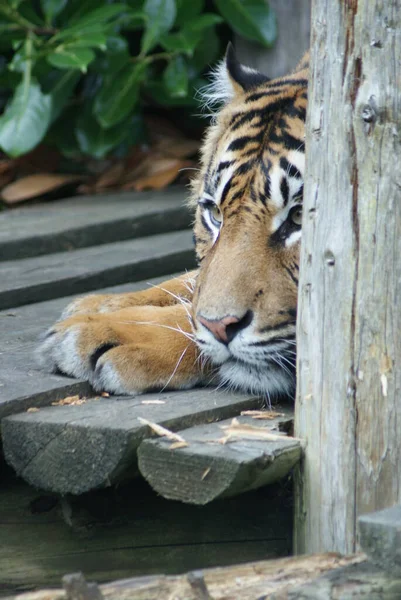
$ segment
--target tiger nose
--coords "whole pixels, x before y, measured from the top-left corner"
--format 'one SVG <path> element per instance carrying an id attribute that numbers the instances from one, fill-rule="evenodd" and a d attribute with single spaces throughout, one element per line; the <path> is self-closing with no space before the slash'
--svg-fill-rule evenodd
<path id="1" fill-rule="evenodd" d="M 226 316 L 219 320 L 211 320 L 201 316 L 198 316 L 198 321 L 208 329 L 218 341 L 224 344 L 230 343 L 239 332 L 248 326 L 251 322 L 254 314 L 250 310 L 241 318 L 234 316 Z"/>

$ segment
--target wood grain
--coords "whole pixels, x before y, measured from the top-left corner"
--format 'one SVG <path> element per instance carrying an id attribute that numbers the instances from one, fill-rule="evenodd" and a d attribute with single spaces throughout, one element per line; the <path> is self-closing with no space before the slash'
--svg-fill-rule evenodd
<path id="1" fill-rule="evenodd" d="M 4 309 L 64 296 L 92 291 L 100 288 L 162 275 L 193 268 L 195 264 L 195 256 L 193 248 L 192 235 L 191 231 L 180 231 L 75 250 L 71 252 L 61 252 L 44 256 L 8 261 L 1 264 L 0 295 L 0 308 Z"/>
<path id="2" fill-rule="evenodd" d="M 295 543 L 297 552 L 335 551 L 352 552 L 358 545 L 356 521 L 359 515 L 401 502 L 401 438 L 399 434 L 401 419 L 401 312 L 399 299 L 401 295 L 401 204 L 400 200 L 401 76 L 400 0 L 385 2 L 375 0 L 341 3 L 315 0 L 313 4 L 311 47 L 311 70 L 303 231 L 298 322 L 298 382 L 296 416 L 296 435 L 306 439 L 304 468 L 298 480 Z"/>
<path id="3" fill-rule="evenodd" d="M 223 443 L 226 433 L 225 427 L 230 425 L 231 419 L 180 430 L 180 434 L 188 445 L 174 449 L 171 442 L 164 438 L 144 440 L 138 450 L 138 465 L 141 473 L 154 489 L 165 498 L 200 505 L 206 504 L 218 498 L 235 495 L 283 479 L 299 459 L 301 451 L 300 442 L 284 436 L 279 440 L 272 440 L 242 437 L 234 438 Z M 236 420 L 242 425 L 249 425 L 253 429 L 260 428 L 261 433 L 270 432 L 277 435 L 281 423 L 288 422 L 292 415 L 287 406 L 286 414 L 271 421 L 255 421 L 251 417 L 241 416 Z M 274 407 L 280 411 L 283 407 Z"/>
<path id="4" fill-rule="evenodd" d="M 33 206 L 17 208 L 0 213 L 0 260 L 11 260 L 36 256 L 129 239 L 188 228 L 192 217 L 185 205 L 186 189 L 177 186 L 164 190 L 162 194 L 153 192 L 133 193 L 114 193 L 75 197 L 58 201 L 37 204 Z"/>
<path id="5" fill-rule="evenodd" d="M 80 494 L 92 489 L 109 485 L 123 477 L 134 477 L 137 473 L 136 451 L 142 440 L 153 435 L 152 430 L 140 422 L 138 417 L 160 424 L 172 430 L 178 430 L 201 424 L 236 416 L 242 410 L 260 408 L 263 400 L 252 395 L 244 395 L 218 391 L 196 389 L 183 392 L 168 392 L 143 396 L 102 398 L 92 399 L 81 405 L 47 407 L 35 412 L 20 413 L 3 419 L 1 425 L 4 454 L 7 461 L 21 477 L 36 487 L 54 492 Z M 143 400 L 162 399 L 164 404 L 144 404 Z"/>

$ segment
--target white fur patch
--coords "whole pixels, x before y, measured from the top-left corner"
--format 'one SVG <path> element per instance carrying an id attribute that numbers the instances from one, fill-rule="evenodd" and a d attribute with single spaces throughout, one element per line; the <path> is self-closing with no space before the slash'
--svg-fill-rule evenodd
<path id="1" fill-rule="evenodd" d="M 235 94 L 235 90 L 229 74 L 227 70 L 225 59 L 223 59 L 211 72 L 210 78 L 211 80 L 209 84 L 199 89 L 197 93 L 201 100 L 203 109 L 209 110 L 213 110 L 217 108 L 222 104 L 227 103 L 233 99 Z"/>

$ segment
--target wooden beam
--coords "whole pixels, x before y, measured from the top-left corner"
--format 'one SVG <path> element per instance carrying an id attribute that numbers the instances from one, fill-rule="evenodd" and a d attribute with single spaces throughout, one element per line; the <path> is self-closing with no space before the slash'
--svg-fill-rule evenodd
<path id="1" fill-rule="evenodd" d="M 295 557 L 215 568 L 177 576 L 163 576 L 141 577 L 117 581 L 99 586 L 99 591 L 105 599 L 122 600 L 159 600 L 172 597 L 176 600 L 196 600 L 236 598 L 243 600 L 256 600 L 279 599 L 304 600 L 337 599 L 339 591 L 343 600 L 361 600 L 380 596 L 374 595 L 379 585 L 381 600 L 392 600 L 396 597 L 393 592 L 401 589 L 401 578 L 396 576 L 392 577 L 366 563 L 361 556 L 344 557 L 330 553 L 305 557 Z M 7 600 L 68 600 L 66 592 L 60 589 L 49 589 L 13 596 L 9 596 Z M 195 576 L 200 585 L 194 587 L 193 583 Z"/>
<path id="2" fill-rule="evenodd" d="M 280 433 L 280 425 L 288 423 L 292 416 L 288 408 L 282 415 L 270 420 L 256 420 L 249 416 L 241 416 L 236 419 L 233 427 L 231 419 L 179 431 L 188 446 L 174 448 L 172 442 L 163 438 L 144 440 L 138 450 L 138 464 L 140 472 L 155 490 L 165 498 L 189 503 L 202 505 L 218 498 L 235 495 L 283 479 L 298 461 L 301 453 L 301 446 L 299 441 Z"/>
<path id="3" fill-rule="evenodd" d="M 86 248 L 77 249 L 73 252 L 63 252 L 42 256 L 4 262 L 1 266 L 2 274 L 0 281 L 0 308 L 4 309 L 67 295 L 92 291 L 108 285 L 116 285 L 149 277 L 155 277 L 195 267 L 195 256 L 193 248 L 192 233 L 188 231 L 179 231 L 126 241 Z"/>
<path id="4" fill-rule="evenodd" d="M 108 243 L 187 228 L 190 226 L 191 216 L 185 205 L 187 190 L 175 186 L 159 192 L 134 192 L 101 194 L 93 196 L 81 196 L 63 200 L 36 204 L 28 207 L 18 207 L 1 213 L 0 226 L 0 256 L 3 261 L 30 257 Z"/>
<path id="5" fill-rule="evenodd" d="M 107 486 L 123 477 L 134 477 L 137 473 L 137 450 L 142 440 L 153 435 L 151 428 L 141 422 L 140 418 L 159 424 L 175 431 L 193 426 L 236 416 L 243 410 L 260 408 L 264 400 L 258 397 L 212 390 L 197 389 L 181 392 L 167 392 L 143 396 L 88 399 L 84 404 L 45 407 L 36 412 L 25 412 L 2 419 L 1 428 L 5 458 L 18 474 L 31 484 L 39 488 L 63 494 L 70 493 L 79 494 L 98 487 Z"/>
<path id="6" fill-rule="evenodd" d="M 307 136 L 307 157 L 298 320 L 298 385 L 296 405 L 296 436 L 306 439 L 304 467 L 298 477 L 296 506 L 295 547 L 299 553 L 333 550 L 348 553 L 358 547 L 356 522 L 359 515 L 401 502 L 401 404 L 400 400 L 401 372 L 401 213 L 400 188 L 401 88 L 399 84 L 399 66 L 401 62 L 401 1 L 363 0 L 343 3 L 314 0 L 312 13 L 311 62 Z"/>

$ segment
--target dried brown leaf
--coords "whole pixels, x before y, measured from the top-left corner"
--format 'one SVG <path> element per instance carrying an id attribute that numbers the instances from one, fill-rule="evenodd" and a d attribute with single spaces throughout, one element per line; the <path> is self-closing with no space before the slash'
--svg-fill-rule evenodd
<path id="1" fill-rule="evenodd" d="M 191 161 L 176 159 L 164 159 L 164 163 L 163 168 L 159 162 L 160 169 L 147 176 L 141 177 L 130 184 L 125 185 L 123 189 L 128 189 L 132 188 L 138 191 L 142 191 L 146 189 L 162 189 L 174 181 L 179 174 L 180 170 L 193 164 Z"/>
<path id="2" fill-rule="evenodd" d="M 297 438 L 291 437 L 290 436 L 273 434 L 268 430 L 264 428 L 246 424 L 241 424 L 235 417 L 229 425 L 219 427 L 225 431 L 225 438 L 229 439 L 233 437 L 247 439 L 254 439 L 270 441 L 294 440 L 301 441 Z M 221 443 L 225 443 L 222 440 Z"/>
<path id="3" fill-rule="evenodd" d="M 94 186 L 96 190 L 98 190 L 110 187 L 116 186 L 119 184 L 122 177 L 125 171 L 125 165 L 123 161 L 120 161 L 104 171 L 100 175 L 96 181 Z"/>
<path id="4" fill-rule="evenodd" d="M 172 450 L 178 449 L 182 448 L 187 447 L 190 445 L 186 442 L 185 441 L 181 442 L 177 441 L 179 442 L 175 442 L 170 445 L 169 449 Z"/>
<path id="5" fill-rule="evenodd" d="M 198 141 L 185 138 L 181 137 L 176 139 L 169 139 L 163 138 L 155 146 L 156 150 L 167 157 L 183 158 L 187 158 L 191 157 L 196 154 L 199 149 L 200 145 Z"/>
<path id="6" fill-rule="evenodd" d="M 38 412 L 40 409 L 36 407 L 31 407 L 29 408 L 28 408 L 26 412 L 31 413 Z"/>
<path id="7" fill-rule="evenodd" d="M 286 416 L 282 413 L 274 412 L 275 411 L 257 410 L 244 410 L 246 411 L 241 411 L 241 416 L 250 416 L 254 419 L 267 420 L 271 420 L 276 418 Z"/>
<path id="8" fill-rule="evenodd" d="M 80 405 L 84 404 L 86 402 L 86 398 L 80 398 L 79 394 L 74 396 L 69 396 L 59 400 L 51 403 L 52 406 L 61 406 L 70 405 L 68 406 Z"/>
<path id="9" fill-rule="evenodd" d="M 171 431 L 156 423 L 150 421 L 144 418 L 138 417 L 138 420 L 143 424 L 149 426 L 158 436 L 165 437 L 170 440 L 182 443 L 187 443 L 182 436 Z"/>
<path id="10" fill-rule="evenodd" d="M 211 471 L 211 467 L 209 466 L 210 467 L 206 468 L 201 477 L 202 482 L 207 476 L 210 472 Z"/>
<path id="11" fill-rule="evenodd" d="M 83 176 L 65 174 L 61 175 L 46 173 L 39 173 L 41 174 L 30 175 L 22 178 L 4 187 L 1 193 L 2 199 L 8 204 L 14 204 L 49 192 L 59 188 L 69 183 L 80 181 Z"/>
<path id="12" fill-rule="evenodd" d="M 154 399 L 156 400 L 145 400 L 141 401 L 141 404 L 148 405 L 161 405 L 165 404 L 165 401 L 161 400 L 160 400 Z"/>

